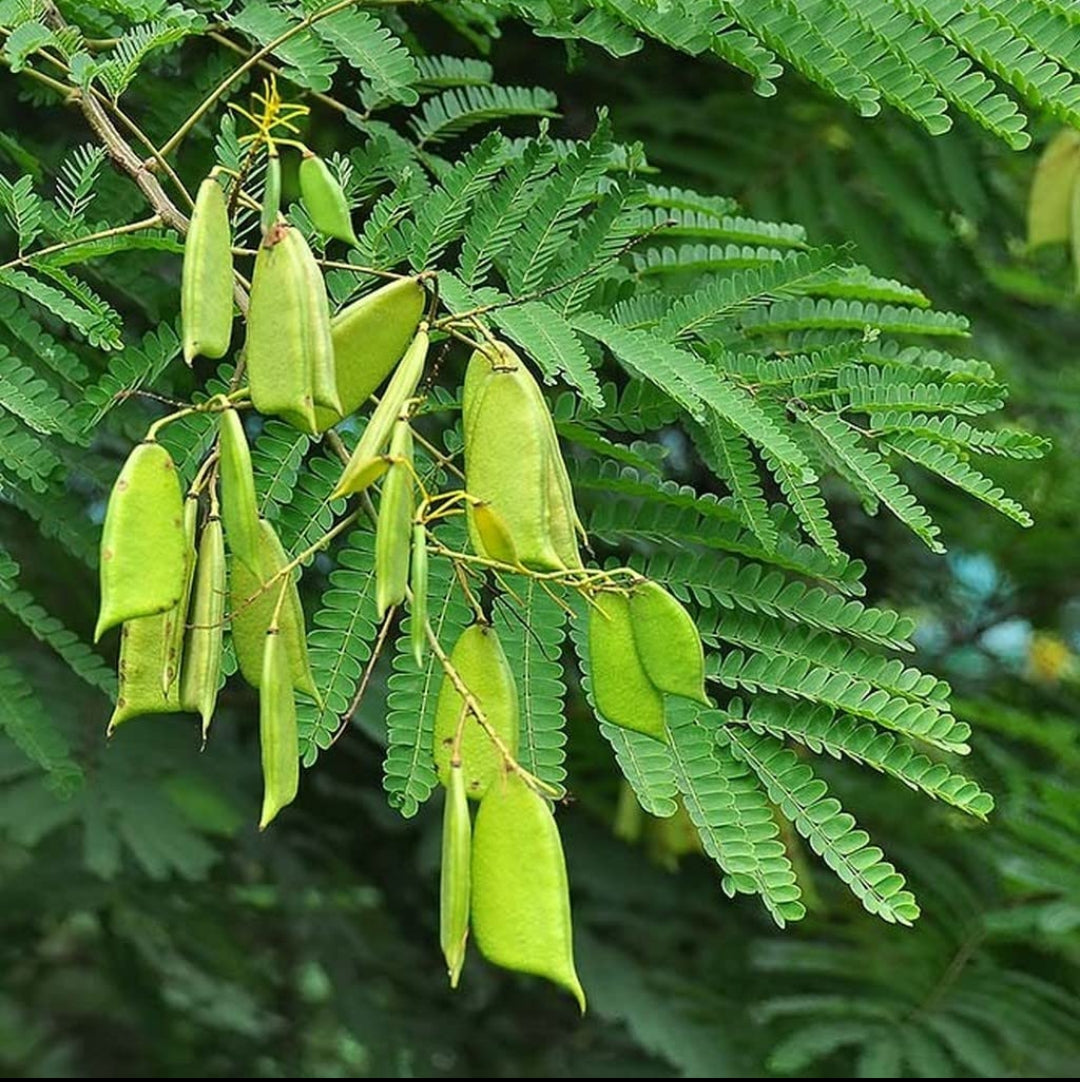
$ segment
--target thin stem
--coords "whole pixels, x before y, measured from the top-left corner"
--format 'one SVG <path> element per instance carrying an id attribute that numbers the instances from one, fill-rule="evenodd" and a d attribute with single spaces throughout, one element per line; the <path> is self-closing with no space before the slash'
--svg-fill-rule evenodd
<path id="1" fill-rule="evenodd" d="M 380 657 L 393 622 L 396 611 L 396 606 L 392 606 L 386 613 L 378 636 L 373 648 L 358 688 L 346 712 L 342 715 L 338 726 L 330 739 L 328 747 L 332 747 L 346 731 L 360 705 L 377 662 Z"/>
<path id="2" fill-rule="evenodd" d="M 132 233 L 162 225 L 161 215 L 156 214 L 148 218 L 132 223 L 103 230 L 49 246 L 21 256 L 0 266 L 0 271 L 10 269 L 38 258 L 84 244 L 114 236 Z"/>

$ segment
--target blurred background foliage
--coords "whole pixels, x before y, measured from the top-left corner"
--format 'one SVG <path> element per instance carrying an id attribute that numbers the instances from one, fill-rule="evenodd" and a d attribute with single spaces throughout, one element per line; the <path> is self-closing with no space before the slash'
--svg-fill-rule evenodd
<path id="1" fill-rule="evenodd" d="M 812 913 L 796 928 L 780 933 L 753 900 L 730 902 L 677 826 L 627 815 L 583 700 L 570 689 L 570 767 L 575 803 L 560 816 L 570 865 L 581 975 L 591 995 L 586 1019 L 552 987 L 498 972 L 472 958 L 460 993 L 448 990 L 437 947 L 438 804 L 408 822 L 387 808 L 381 786 L 382 684 L 375 688 L 354 731 L 305 778 L 300 802 L 264 837 L 251 823 L 260 783 L 253 696 L 231 688 L 215 726 L 213 755 L 199 755 L 187 729 L 146 721 L 107 749 L 102 737 L 108 704 L 0 610 L 0 644 L 17 663 L 0 668 L 0 704 L 28 688 L 46 689 L 89 776 L 81 791 L 60 800 L 12 747 L 0 744 L 0 1070 L 20 1077 L 392 1077 L 1073 1076 L 1080 1056 L 1080 761 L 1077 720 L 1080 572 L 1076 541 L 1080 496 L 1080 367 L 1074 354 L 1080 323 L 1065 251 L 1025 252 L 1023 207 L 1038 151 L 1056 127 L 1036 129 L 1036 148 L 1020 154 L 965 122 L 934 138 L 892 112 L 869 121 L 790 75 L 773 99 L 752 96 L 747 78 L 707 59 L 691 59 L 655 45 L 623 61 L 508 26 L 490 54 L 500 81 L 546 85 L 559 95 L 558 135 L 586 135 L 604 104 L 621 140 L 640 140 L 662 181 L 736 196 L 752 215 L 805 223 L 814 242 L 853 245 L 857 261 L 921 288 L 937 306 L 972 317 L 972 352 L 993 362 L 1011 389 L 1010 414 L 1055 441 L 1044 461 L 1000 464 L 1000 473 L 1037 518 L 1027 532 L 950 493 L 919 489 L 953 546 L 947 559 L 933 557 L 896 523 L 833 503 L 846 549 L 869 564 L 869 595 L 919 617 L 920 664 L 953 683 L 959 716 L 976 727 L 971 771 L 999 801 L 985 827 L 868 772 L 822 771 L 863 825 L 885 842 L 923 903 L 914 930 L 877 923 L 804 853 L 799 863 Z M 191 49 L 168 54 L 144 73 L 136 106 L 152 137 L 164 137 L 222 74 L 223 56 Z M 0 74 L 0 156 L 14 161 L 26 145 L 49 161 L 79 119 L 58 109 L 27 110 L 39 92 Z M 83 628 L 95 603 L 57 573 L 46 542 L 17 518 L 4 518 L 5 544 L 28 555 L 22 575 L 74 627 Z M 127 294 L 149 326 L 174 304 L 175 280 L 163 274 Z M 349 151 L 357 132 L 315 107 L 312 138 L 323 151 Z M 440 22 L 419 17 L 408 22 L 419 43 L 445 52 L 471 49 Z M 111 298 L 122 296 L 146 263 L 121 255 L 102 272 Z M 132 197 L 127 181 L 105 173 L 98 196 L 103 214 Z M 71 521 L 69 543 L 94 545 L 91 524 Z"/>

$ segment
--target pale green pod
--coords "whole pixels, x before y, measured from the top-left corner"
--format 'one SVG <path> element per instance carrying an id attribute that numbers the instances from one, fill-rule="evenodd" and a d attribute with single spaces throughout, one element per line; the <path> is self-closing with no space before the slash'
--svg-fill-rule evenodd
<path id="1" fill-rule="evenodd" d="M 416 334 L 426 301 L 426 293 L 417 278 L 405 278 L 392 281 L 355 301 L 331 319 L 331 330 L 337 388 L 341 405 L 341 413 L 316 408 L 316 417 L 319 429 L 324 430 L 359 409 L 387 378 L 398 363 Z"/>
<path id="2" fill-rule="evenodd" d="M 206 524 L 200 538 L 194 589 L 188 620 L 189 626 L 181 674 L 180 698 L 183 709 L 200 715 L 204 743 L 211 722 L 221 681 L 223 638 L 227 582 L 224 536 L 221 520 L 212 517 Z"/>
<path id="3" fill-rule="evenodd" d="M 426 541 L 426 529 L 423 523 L 414 523 L 412 530 L 411 577 L 411 602 L 410 635 L 412 651 L 418 668 L 423 667 L 426 644 L 426 630 L 428 595 L 428 555 Z"/>
<path id="4" fill-rule="evenodd" d="M 466 488 L 469 494 L 498 514 L 513 542 L 513 548 L 522 565 L 537 570 L 561 570 L 567 566 L 552 540 L 549 518 L 549 494 L 550 447 L 546 423 L 526 382 L 531 379 L 524 366 L 492 368 L 488 357 L 477 349 L 469 362 L 470 369 L 480 369 L 481 376 L 467 374 L 463 413 Z M 474 503 L 466 506 L 470 540 L 478 555 L 500 558 L 488 552 L 476 523 Z"/>
<path id="5" fill-rule="evenodd" d="M 1029 194 L 1027 222 L 1028 245 L 1033 248 L 1048 243 L 1068 242 L 1072 233 L 1074 191 L 1080 183 L 1080 133 L 1072 128 L 1064 128 L 1048 143 L 1038 162 Z"/>
<path id="6" fill-rule="evenodd" d="M 258 507 L 249 445 L 239 413 L 232 408 L 221 411 L 219 425 L 220 460 L 219 464 L 221 515 L 230 552 L 254 571 L 259 568 L 260 534 Z"/>
<path id="7" fill-rule="evenodd" d="M 639 732 L 664 742 L 668 740 L 664 716 L 664 705 L 661 693 L 649 678 L 638 654 L 631 618 L 629 598 L 619 593 L 605 592 L 596 595 L 589 612 L 589 676 L 596 709 L 609 723 Z"/>
<path id="8" fill-rule="evenodd" d="M 262 675 L 264 639 L 283 588 L 286 596 L 280 608 L 278 625 L 292 676 L 293 687 L 321 703 L 311 670 L 308 656 L 304 616 L 296 582 L 292 573 L 278 577 L 278 572 L 290 562 L 271 524 L 264 519 L 260 523 L 260 575 L 256 576 L 240 561 L 234 560 L 230 567 L 230 608 L 232 639 L 241 673 L 249 684 L 258 689 Z"/>
<path id="9" fill-rule="evenodd" d="M 635 646 L 643 668 L 651 683 L 661 691 L 689 698 L 710 706 L 705 689 L 705 664 L 703 646 L 694 620 L 680 602 L 655 582 L 647 581 L 635 586 L 629 598 L 629 611 Z"/>
<path id="10" fill-rule="evenodd" d="M 520 566 L 513 538 L 505 521 L 490 503 L 480 502 L 470 506 L 469 511 L 473 528 L 479 541 L 483 553 L 487 558 L 514 566 Z"/>
<path id="11" fill-rule="evenodd" d="M 469 927 L 471 870 L 471 844 L 472 826 L 466 791 L 464 772 L 460 766 L 450 765 L 443 820 L 440 885 L 440 944 L 447 965 L 451 988 L 457 988 L 465 959 Z"/>
<path id="12" fill-rule="evenodd" d="M 380 620 L 391 606 L 399 605 L 404 599 L 407 587 L 413 516 L 415 507 L 414 479 L 411 466 L 413 455 L 413 439 L 408 420 L 398 419 L 390 444 L 391 464 L 382 488 L 378 513 L 375 548 L 376 592 L 377 610 Z"/>
<path id="13" fill-rule="evenodd" d="M 299 170 L 299 180 L 302 200 L 315 228 L 321 232 L 352 245 L 358 244 L 351 222 L 349 205 L 341 185 L 322 158 L 309 151 L 303 155 Z"/>
<path id="14" fill-rule="evenodd" d="M 278 220 L 281 200 L 281 167 L 280 158 L 275 147 L 271 145 L 268 149 L 268 154 L 264 192 L 260 220 L 262 235 L 266 235 Z"/>
<path id="15" fill-rule="evenodd" d="M 181 292 L 181 312 L 184 359 L 189 364 L 199 355 L 214 359 L 225 356 L 231 340 L 233 313 L 233 269 L 229 220 L 224 190 L 211 175 L 199 187 L 184 246 Z"/>
<path id="16" fill-rule="evenodd" d="M 125 621 L 122 626 L 118 673 L 118 696 L 107 730 L 110 737 L 118 725 L 133 718 L 144 715 L 177 713 L 182 710 L 177 685 L 173 682 L 167 694 L 163 689 L 164 658 L 166 654 L 172 626 L 166 612 Z"/>
<path id="17" fill-rule="evenodd" d="M 184 503 L 185 565 L 185 580 L 183 592 L 178 604 L 164 614 L 166 629 L 166 647 L 162 675 L 162 690 L 168 696 L 172 695 L 173 687 L 180 680 L 186 624 L 195 572 L 196 554 L 195 542 L 198 512 L 198 498 L 190 493 Z"/>
<path id="18" fill-rule="evenodd" d="M 485 716 L 487 721 L 512 756 L 516 755 L 519 731 L 519 705 L 513 674 L 494 628 L 474 624 L 465 630 L 458 639 L 450 655 L 451 664 Z M 436 706 L 433 753 L 441 784 L 447 786 L 454 741 L 461 725 L 460 754 L 467 796 L 478 800 L 503 771 L 504 760 L 501 752 L 470 712 L 462 722 L 464 701 L 449 676 L 444 675 Z"/>
<path id="19" fill-rule="evenodd" d="M 260 738 L 264 793 L 259 829 L 264 830 L 283 807 L 293 802 L 298 792 L 299 780 L 299 742 L 294 691 L 291 680 L 288 652 L 277 629 L 270 629 L 265 634 L 259 694 L 260 716 Z"/>
<path id="20" fill-rule="evenodd" d="M 480 951 L 490 962 L 510 970 L 543 977 L 572 992 L 583 1013 L 586 1006 L 585 995 L 576 973 L 567 872 L 557 825 L 548 803 L 513 772 L 492 783 L 481 802 L 472 838 L 471 915 L 472 931 Z"/>
<path id="21" fill-rule="evenodd" d="M 390 464 L 382 458 L 396 422 L 413 396 L 423 374 L 429 343 L 427 324 L 421 324 L 371 417 L 330 498 L 361 492 L 378 478 Z"/>
<path id="22" fill-rule="evenodd" d="M 184 592 L 187 573 L 183 497 L 176 469 L 168 451 L 158 443 L 147 441 L 136 446 L 127 459 L 109 497 L 103 529 L 100 556 L 100 609 L 94 636 L 95 643 L 111 627 L 134 618 L 164 612 L 176 605 Z"/>
<path id="23" fill-rule="evenodd" d="M 284 223 L 277 223 L 268 232 L 256 256 L 249 307 L 246 352 L 248 376 L 253 403 L 260 412 L 279 416 L 302 431 L 315 433 L 315 392 L 317 367 L 332 369 L 332 346 L 329 333 L 329 311 L 320 312 L 303 277 L 296 237 L 306 249 L 306 244 L 295 229 Z"/>

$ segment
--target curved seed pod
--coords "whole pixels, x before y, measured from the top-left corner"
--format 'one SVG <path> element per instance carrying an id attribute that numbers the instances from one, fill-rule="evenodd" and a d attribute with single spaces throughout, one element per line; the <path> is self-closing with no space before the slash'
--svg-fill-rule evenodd
<path id="1" fill-rule="evenodd" d="M 316 408 L 316 418 L 320 432 L 359 409 L 389 375 L 416 334 L 426 301 L 426 293 L 417 278 L 406 278 L 393 281 L 362 297 L 332 318 L 331 327 L 337 389 L 341 405 L 341 413 Z"/>
<path id="2" fill-rule="evenodd" d="M 404 599 L 408 582 L 409 559 L 415 499 L 412 468 L 413 442 L 411 429 L 407 420 L 399 419 L 395 426 L 390 448 L 391 465 L 382 489 L 377 522 L 375 554 L 377 612 L 380 619 L 390 607 L 401 603 Z"/>
<path id="3" fill-rule="evenodd" d="M 259 829 L 264 830 L 282 808 L 291 803 L 297 795 L 299 782 L 299 744 L 294 691 L 290 677 L 288 652 L 277 629 L 270 629 L 265 633 L 260 684 L 260 736 L 264 794 Z"/>
<path id="4" fill-rule="evenodd" d="M 102 533 L 100 568 L 101 602 L 94 638 L 95 643 L 107 629 L 132 618 L 163 612 L 175 606 L 184 592 L 186 569 L 183 496 L 174 463 L 166 449 L 156 442 L 144 442 L 133 448 L 110 494 Z"/>
<path id="5" fill-rule="evenodd" d="M 219 518 L 211 518 L 204 527 L 199 544 L 194 591 L 190 611 L 188 632 L 181 675 L 180 699 L 183 709 L 201 715 L 204 743 L 210 725 L 220 685 L 226 590 L 226 563 L 223 528 Z"/>
<path id="6" fill-rule="evenodd" d="M 539 410 L 545 418 L 549 439 L 551 473 L 549 477 L 549 503 L 552 534 L 557 547 L 570 568 L 582 566 L 577 544 L 577 535 L 587 541 L 586 532 L 576 510 L 571 483 L 561 451 L 553 418 L 538 383 L 530 377 L 528 385 Z M 516 357 L 512 350 L 500 343 L 500 348 Z"/>
<path id="7" fill-rule="evenodd" d="M 299 170 L 299 179 L 302 201 L 316 229 L 324 233 L 353 245 L 358 243 L 351 223 L 349 206 L 343 190 L 323 159 L 308 150 L 302 158 Z"/>
<path id="8" fill-rule="evenodd" d="M 472 849 L 472 930 L 481 953 L 492 963 L 514 971 L 541 976 L 572 992 L 583 1013 L 587 1004 L 574 964 L 571 915 L 566 867 L 557 825 L 547 802 L 514 773 L 496 780 L 481 802 L 474 829 Z"/>
<path id="9" fill-rule="evenodd" d="M 289 561 L 271 524 L 264 519 L 260 523 L 260 574 L 256 575 L 241 562 L 234 560 L 230 568 L 230 604 L 232 639 L 241 673 L 250 686 L 258 688 L 262 677 L 264 640 L 282 589 L 286 590 L 285 599 L 280 609 L 278 625 L 292 676 L 292 686 L 322 704 L 315 685 L 308 656 L 304 616 L 295 579 L 291 573 L 278 579 L 277 574 Z"/>
<path id="10" fill-rule="evenodd" d="M 493 628 L 475 624 L 466 629 L 457 640 L 450 657 L 451 664 L 483 712 L 488 723 L 513 755 L 517 752 L 519 723 L 518 700 L 513 675 L 498 637 Z M 502 772 L 503 755 L 470 713 L 464 719 L 459 750 L 468 797 L 478 800 Z M 457 733 L 463 717 L 464 701 L 449 677 L 444 676 L 436 706 L 434 726 L 434 759 L 443 786 L 449 783 L 450 762 Z"/>
<path id="11" fill-rule="evenodd" d="M 176 683 L 172 684 L 167 694 L 163 689 L 164 658 L 167 652 L 172 628 L 166 612 L 127 620 L 122 626 L 118 673 L 118 698 L 106 732 L 111 736 L 118 725 L 135 717 L 150 714 L 178 713 L 182 710 Z"/>
<path id="12" fill-rule="evenodd" d="M 637 652 L 628 598 L 621 594 L 606 591 L 595 596 L 589 615 L 590 681 L 597 711 L 610 723 L 645 734 L 661 741 L 667 741 L 662 694 L 649 678 Z"/>
<path id="13" fill-rule="evenodd" d="M 471 844 L 472 827 L 466 792 L 464 773 L 460 765 L 451 765 L 444 809 L 441 862 L 440 891 L 440 943 L 446 961 L 452 989 L 457 987 L 464 963 L 469 926 Z"/>
<path id="14" fill-rule="evenodd" d="M 277 221 L 280 209 L 281 195 L 281 164 L 277 149 L 271 144 L 268 148 L 267 168 L 260 222 L 262 234 L 266 235 Z"/>
<path id="15" fill-rule="evenodd" d="M 429 343 L 426 324 L 422 323 L 395 372 L 347 464 L 331 498 L 362 492 L 388 468 L 389 464 L 383 458 L 383 451 L 391 436 L 395 423 L 414 394 L 423 374 Z"/>
<path id="16" fill-rule="evenodd" d="M 253 571 L 259 568 L 259 517 L 249 445 L 239 413 L 234 408 L 221 411 L 219 426 L 221 514 L 230 551 Z"/>
<path id="17" fill-rule="evenodd" d="M 284 223 L 278 223 L 267 233 L 256 257 L 249 308 L 246 354 L 252 400 L 259 412 L 278 415 L 300 430 L 315 433 L 315 398 L 333 410 L 340 404 L 327 381 L 332 379 L 333 355 L 329 329 L 329 309 L 321 279 L 311 253 L 298 231 Z"/>
<path id="18" fill-rule="evenodd" d="M 195 543 L 198 512 L 198 497 L 189 494 L 184 503 L 185 581 L 182 595 L 177 605 L 163 614 L 166 622 L 166 651 L 163 661 L 162 690 L 168 697 L 180 679 L 186 625 L 195 571 L 196 555 Z"/>
<path id="19" fill-rule="evenodd" d="M 1033 248 L 1044 244 L 1068 241 L 1070 237 L 1071 209 L 1074 189 L 1080 179 L 1080 133 L 1070 127 L 1058 133 L 1047 145 L 1038 162 L 1028 200 L 1028 245 Z"/>
<path id="20" fill-rule="evenodd" d="M 426 542 L 426 529 L 423 523 L 415 523 L 412 529 L 411 582 L 412 605 L 410 624 L 410 635 L 412 651 L 419 669 L 423 667 L 426 642 L 426 630 L 428 591 L 428 556 Z"/>
<path id="21" fill-rule="evenodd" d="M 679 601 L 655 582 L 646 581 L 634 587 L 629 600 L 629 611 L 635 647 L 642 666 L 650 681 L 661 691 L 693 699 L 710 706 L 705 689 L 705 667 L 703 647 L 697 628 L 691 616 Z"/>
<path id="22" fill-rule="evenodd" d="M 466 488 L 470 495 L 492 508 L 504 522 L 519 561 L 525 566 L 538 570 L 561 570 L 567 565 L 553 544 L 549 523 L 549 491 L 550 445 L 544 412 L 538 409 L 528 383 L 532 378 L 522 364 L 507 350 L 502 357 L 507 366 L 493 367 L 486 353 L 477 349 L 470 358 L 463 409 Z M 476 503 L 466 507 L 470 540 L 478 554 L 492 558 L 501 558 L 488 551 L 476 522 Z"/>
<path id="23" fill-rule="evenodd" d="M 189 364 L 199 355 L 214 359 L 224 356 L 230 344 L 233 315 L 233 269 L 229 221 L 224 191 L 212 175 L 206 178 L 199 187 L 184 246 L 182 274 L 181 307 L 184 359 Z"/>
<path id="24" fill-rule="evenodd" d="M 472 521 L 485 555 L 491 559 L 515 566 L 520 566 L 513 539 L 503 518 L 489 503 L 479 502 L 471 506 Z"/>

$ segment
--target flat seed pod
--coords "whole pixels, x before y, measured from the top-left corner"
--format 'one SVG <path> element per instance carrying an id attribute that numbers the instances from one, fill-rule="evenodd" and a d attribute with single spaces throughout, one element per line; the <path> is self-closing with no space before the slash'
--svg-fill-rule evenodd
<path id="1" fill-rule="evenodd" d="M 196 554 L 195 543 L 198 512 L 198 498 L 189 494 L 184 505 L 185 567 L 185 579 L 183 592 L 178 604 L 164 614 L 167 638 L 162 676 L 164 693 L 169 696 L 180 679 L 186 624 L 195 572 Z"/>
<path id="2" fill-rule="evenodd" d="M 1070 127 L 1057 134 L 1048 144 L 1038 162 L 1028 200 L 1028 243 L 1031 248 L 1050 243 L 1068 242 L 1071 234 L 1073 192 L 1080 180 L 1080 133 Z"/>
<path id="3" fill-rule="evenodd" d="M 189 365 L 197 355 L 216 359 L 226 355 L 231 339 L 233 314 L 233 270 L 230 229 L 224 190 L 211 175 L 200 184 L 185 241 L 182 272 L 181 309 L 184 359 Z"/>
<path id="4" fill-rule="evenodd" d="M 268 151 L 265 186 L 260 221 L 262 235 L 266 235 L 277 221 L 280 209 L 281 197 L 281 167 L 280 158 L 275 147 L 269 146 Z"/>
<path id="5" fill-rule="evenodd" d="M 412 528 L 411 581 L 412 606 L 410 624 L 410 637 L 412 650 L 418 669 L 423 667 L 426 645 L 426 629 L 428 594 L 428 557 L 426 541 L 426 529 L 423 523 L 415 523 Z"/>
<path id="6" fill-rule="evenodd" d="M 189 625 L 181 674 L 180 700 L 184 709 L 200 715 L 204 742 L 207 735 L 220 687 L 226 591 L 226 562 L 223 527 L 219 519 L 211 518 L 204 527 L 199 544 L 194 589 L 188 620 Z"/>
<path id="7" fill-rule="evenodd" d="M 331 497 L 335 498 L 361 492 L 378 478 L 390 465 L 382 457 L 395 425 L 409 401 L 413 396 L 423 374 L 429 343 L 426 324 L 422 324 L 396 370 L 360 439 Z"/>
<path id="8" fill-rule="evenodd" d="M 240 415 L 234 408 L 221 411 L 219 426 L 221 515 L 230 551 L 253 571 L 259 568 L 259 518 L 250 450 Z"/>
<path id="9" fill-rule="evenodd" d="M 450 766 L 444 810 L 441 861 L 440 892 L 440 943 L 447 965 L 451 987 L 457 987 L 465 959 L 469 926 L 472 828 L 463 769 L 459 766 Z"/>
<path id="10" fill-rule="evenodd" d="M 463 408 L 466 487 L 469 494 L 497 513 L 513 543 L 513 550 L 522 565 L 537 570 L 559 570 L 567 566 L 553 544 L 549 524 L 549 464 L 550 447 L 545 418 L 527 384 L 532 377 L 520 362 L 494 368 L 485 352 L 476 350 L 470 359 Z M 476 504 L 466 508 L 470 540 L 477 554 L 495 559 L 501 558 L 488 551 L 475 519 Z"/>
<path id="11" fill-rule="evenodd" d="M 316 417 L 319 429 L 324 430 L 359 409 L 387 378 L 398 363 L 416 334 L 426 301 L 425 290 L 416 278 L 407 278 L 392 281 L 357 300 L 331 319 L 331 331 L 337 388 L 341 406 L 341 413 L 316 408 Z"/>
<path id="12" fill-rule="evenodd" d="M 404 600 L 407 587 L 413 518 L 415 507 L 414 481 L 411 466 L 413 454 L 413 439 L 408 421 L 398 419 L 390 445 L 390 457 L 393 461 L 382 487 L 377 522 L 375 553 L 377 611 L 380 619 L 391 606 L 398 605 Z"/>
<path id="13" fill-rule="evenodd" d="M 610 592 L 596 594 L 589 612 L 589 676 L 597 711 L 610 723 L 639 732 L 661 741 L 667 741 L 662 694 L 649 678 L 637 652 L 630 612 L 630 602 L 624 595 Z"/>
<path id="14" fill-rule="evenodd" d="M 513 539 L 503 518 L 489 503 L 478 503 L 470 508 L 472 523 L 485 555 L 490 559 L 514 566 L 520 565 Z"/>
<path id="15" fill-rule="evenodd" d="M 512 672 L 495 630 L 475 623 L 462 633 L 451 652 L 450 661 L 471 695 L 475 698 L 487 721 L 513 755 L 517 749 L 519 724 L 518 698 Z M 471 714 L 465 718 L 460 747 L 460 754 L 467 796 L 478 800 L 502 771 L 503 757 L 488 735 Z M 453 744 L 463 715 L 464 701 L 449 677 L 444 676 L 436 706 L 433 753 L 440 780 L 445 787 L 448 783 Z"/>
<path id="16" fill-rule="evenodd" d="M 358 242 L 351 223 L 349 206 L 343 190 L 323 159 L 308 151 L 303 157 L 299 169 L 299 179 L 302 201 L 316 230 L 355 246 Z"/>
<path id="17" fill-rule="evenodd" d="M 167 612 L 128 620 L 122 625 L 118 673 L 118 698 L 107 731 L 110 736 L 119 725 L 133 718 L 144 715 L 178 713 L 182 710 L 177 685 L 173 682 L 168 693 L 163 690 L 164 661 L 171 632 L 171 624 Z"/>
<path id="18" fill-rule="evenodd" d="M 100 568 L 101 602 L 94 638 L 95 643 L 106 630 L 127 620 L 163 612 L 175 606 L 183 595 L 187 572 L 183 496 L 174 463 L 166 449 L 156 442 L 144 442 L 133 448 L 110 494 L 102 533 Z"/>
<path id="19" fill-rule="evenodd" d="M 280 416 L 293 426 L 310 433 L 316 432 L 314 409 L 316 350 L 322 349 L 327 355 L 322 364 L 332 366 L 332 345 L 330 341 L 328 309 L 323 324 L 312 312 L 310 293 L 298 279 L 297 247 L 294 238 L 300 235 L 285 223 L 277 223 L 267 233 L 256 257 L 248 314 L 246 356 L 248 375 L 253 404 L 262 413 Z"/>
<path id="20" fill-rule="evenodd" d="M 661 691 L 693 699 L 709 706 L 709 701 L 705 689 L 705 668 L 703 646 L 693 619 L 680 602 L 655 582 L 647 581 L 634 587 L 629 600 L 629 612 L 635 646 L 643 668 L 650 681 Z"/>
<path id="21" fill-rule="evenodd" d="M 260 684 L 260 738 L 264 793 L 259 829 L 264 830 L 280 811 L 295 799 L 299 784 L 299 742 L 294 691 L 290 677 L 288 653 L 280 635 L 275 629 L 265 633 Z"/>
<path id="22" fill-rule="evenodd" d="M 242 675 L 251 686 L 258 688 L 262 677 L 265 639 L 284 581 L 286 594 L 279 615 L 280 638 L 288 658 L 294 688 L 321 702 L 311 672 L 307 649 L 305 622 L 296 582 L 291 573 L 262 589 L 289 561 L 272 526 L 264 518 L 260 523 L 260 573 L 257 577 L 242 562 L 234 560 L 230 567 L 230 610 L 233 643 Z"/>
<path id="23" fill-rule="evenodd" d="M 511 970 L 543 977 L 573 993 L 583 1013 L 587 1004 L 574 964 L 571 914 L 566 867 L 557 826 L 549 805 L 516 774 L 509 774 L 492 784 L 481 802 L 473 833 L 471 914 L 473 935 L 482 954 L 492 963 Z"/>

